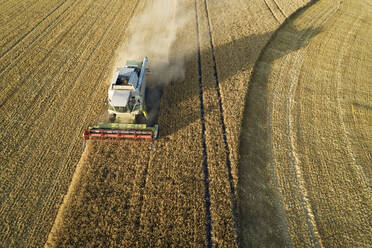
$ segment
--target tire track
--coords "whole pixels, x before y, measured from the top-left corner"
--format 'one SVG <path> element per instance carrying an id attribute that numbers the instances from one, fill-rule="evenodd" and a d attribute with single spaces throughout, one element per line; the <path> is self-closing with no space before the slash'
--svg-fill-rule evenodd
<path id="1" fill-rule="evenodd" d="M 207 248 L 212 247 L 212 239 L 211 235 L 212 229 L 212 225 L 210 205 L 211 205 L 210 198 L 209 181 L 208 158 L 207 154 L 206 137 L 205 132 L 206 130 L 205 125 L 203 95 L 203 89 L 201 60 L 200 37 L 199 33 L 198 12 L 196 0 L 195 1 L 195 8 L 196 28 L 197 50 L 198 63 L 199 85 L 200 114 L 201 124 L 201 137 L 203 149 L 203 170 L 204 174 L 205 194 L 204 199 L 205 197 L 205 210 L 206 218 L 205 222 L 206 240 L 206 244 Z"/>
<path id="2" fill-rule="evenodd" d="M 11 50 L 14 48 L 24 39 L 32 32 L 43 22 L 56 11 L 65 3 L 66 3 L 67 0 L 65 0 L 55 8 L 49 13 L 30 30 L 19 39 L 11 46 L 0 55 L 0 59 L 4 56 Z"/>
<path id="3" fill-rule="evenodd" d="M 231 167 L 230 152 L 226 134 L 226 127 L 224 119 L 223 106 L 220 87 L 220 83 L 219 81 L 216 63 L 215 52 L 213 41 L 213 38 L 211 30 L 211 21 L 209 17 L 209 11 L 208 7 L 207 0 L 204 0 L 204 4 L 206 13 L 208 28 L 209 37 L 209 41 L 211 48 L 212 60 L 214 73 L 215 83 L 215 88 L 217 93 L 220 117 L 220 123 L 222 131 L 223 137 L 224 147 L 226 158 L 226 167 L 228 175 L 228 179 L 230 187 L 230 194 L 232 205 L 232 209 L 233 223 L 235 232 L 236 242 L 238 245 L 238 235 L 237 220 L 238 216 L 237 211 L 237 204 L 235 191 Z"/>
<path id="4" fill-rule="evenodd" d="M 306 52 L 306 47 L 302 50 L 296 51 L 281 62 L 280 68 L 288 67 L 287 63 L 292 63 L 291 75 L 292 75 L 289 87 L 289 96 L 285 105 L 287 116 L 287 126 L 288 142 L 289 146 L 291 167 L 293 168 L 296 180 L 297 187 L 300 189 L 299 193 L 301 197 L 301 203 L 305 211 L 307 230 L 311 239 L 312 244 L 311 245 L 315 247 L 324 247 L 317 226 L 313 209 L 312 209 L 307 189 L 305 183 L 302 170 L 299 164 L 300 161 L 297 155 L 296 148 L 297 144 L 293 125 L 294 121 L 292 113 L 295 103 L 294 99 L 299 77 L 301 71 L 303 56 Z M 335 14 L 340 7 L 340 4 L 339 7 L 327 9 L 323 12 L 321 12 L 318 19 L 311 19 L 307 26 L 311 27 L 312 26 L 319 27 L 326 22 L 329 18 Z M 274 107 L 275 98 L 280 98 L 276 92 L 278 91 L 278 85 L 276 82 L 275 84 L 269 110 L 269 126 L 272 131 L 272 115 Z M 315 29 L 304 33 L 294 40 L 293 45 L 298 40 L 306 40 L 314 34 Z M 285 70 L 279 69 L 280 73 L 277 77 L 277 80 L 282 77 L 282 72 Z M 272 161 L 275 168 L 275 157 Z M 272 139 L 270 134 L 270 143 L 272 143 Z M 294 61 L 290 61 L 292 57 Z"/>
<path id="5" fill-rule="evenodd" d="M 287 17 L 280 6 L 279 5 L 275 0 L 272 0 L 277 7 L 277 8 L 283 16 L 284 19 L 288 18 Z"/>
<path id="6" fill-rule="evenodd" d="M 340 49 L 339 57 L 337 61 L 337 66 L 338 68 L 335 73 L 336 75 L 337 85 L 336 92 L 337 98 L 338 114 L 340 125 L 342 129 L 343 133 L 343 138 L 347 146 L 346 150 L 347 150 L 352 161 L 352 164 L 360 174 L 361 179 L 360 180 L 364 182 L 366 189 L 371 189 L 367 186 L 369 185 L 368 180 L 361 165 L 357 161 L 354 154 L 351 143 L 350 138 L 350 134 L 349 130 L 347 130 L 344 119 L 345 114 L 345 110 L 342 106 L 341 102 L 341 98 L 342 94 L 340 94 L 341 89 L 341 83 L 345 81 L 342 80 L 342 61 L 346 55 L 346 52 L 350 49 L 349 44 L 352 44 L 352 42 L 347 42 L 351 40 L 351 35 L 354 34 L 355 36 L 355 31 L 357 30 L 361 24 L 361 20 L 357 18 L 353 24 L 353 28 L 350 29 L 345 38 L 345 40 Z M 357 24 L 358 28 L 356 28 Z"/>
<path id="7" fill-rule="evenodd" d="M 274 14 L 274 12 L 268 3 L 267 0 L 264 0 L 264 2 L 267 7 L 270 11 L 275 20 L 280 24 L 281 22 L 278 17 Z"/>

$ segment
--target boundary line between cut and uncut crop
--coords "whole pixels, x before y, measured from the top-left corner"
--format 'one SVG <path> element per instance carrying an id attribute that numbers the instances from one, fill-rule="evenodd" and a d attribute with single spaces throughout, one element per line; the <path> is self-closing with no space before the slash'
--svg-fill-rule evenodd
<path id="1" fill-rule="evenodd" d="M 203 93 L 203 89 L 201 59 L 200 38 L 199 33 L 198 12 L 196 0 L 194 0 L 195 6 L 196 30 L 197 48 L 198 68 L 198 73 L 199 89 L 200 109 L 201 117 L 200 115 L 202 131 L 201 129 L 201 135 L 203 150 L 203 170 L 204 174 L 205 194 L 204 199 L 205 197 L 205 208 L 206 220 L 205 225 L 207 248 L 212 247 L 212 239 L 211 235 L 212 229 L 212 225 L 210 205 L 211 205 L 210 199 L 209 182 L 209 177 L 208 164 L 207 151 L 205 131 L 206 131 L 205 124 L 204 112 Z"/>
<path id="2" fill-rule="evenodd" d="M 58 211 L 53 224 L 49 232 L 46 243 L 45 244 L 48 242 L 50 235 L 54 235 L 52 233 L 56 227 L 54 227 L 58 224 L 56 223 L 62 216 L 65 209 L 65 203 L 69 200 L 71 195 L 74 190 L 74 188 L 75 184 L 73 179 L 76 173 L 78 173 L 81 169 L 79 165 L 84 160 L 83 156 L 86 149 L 85 150 L 82 154 L 82 156 L 76 166 L 72 179 L 71 183 L 70 183 L 66 194 Z M 119 44 L 127 29 L 128 25 L 134 14 L 138 6 L 139 2 L 138 0 L 136 4 L 134 7 L 129 19 L 124 27 L 123 31 L 120 35 L 118 40 L 115 45 L 116 48 L 112 50 L 111 55 L 109 58 L 113 57 Z M 94 85 L 96 86 L 99 84 L 100 80 L 107 70 L 107 66 L 106 66 L 102 68 L 100 75 L 97 79 Z M 85 120 L 87 115 L 91 112 L 86 110 L 83 120 Z M 95 92 L 96 91 L 91 91 L 89 97 L 90 99 Z M 103 36 L 107 33 L 107 31 L 113 27 L 113 22 L 109 29 L 108 28 Z M 111 59 L 107 59 L 106 65 L 110 64 Z M 83 130 L 79 130 L 75 132 L 80 134 Z M 58 174 L 57 176 L 57 177 L 61 174 Z M 91 107 L 94 105 L 90 105 Z M 56 182 L 59 180 L 55 180 Z"/>
<path id="3" fill-rule="evenodd" d="M 76 76 L 74 80 L 75 82 L 81 76 L 81 72 L 85 69 L 88 63 L 84 63 L 84 64 L 77 75 Z M 47 133 L 52 127 L 51 124 L 45 131 L 41 137 L 40 137 L 42 141 L 44 137 Z M 87 61 L 89 61 L 89 60 L 98 47 L 99 46 L 95 46 L 91 53 L 89 55 Z M 104 36 L 106 35 L 109 29 L 109 28 L 105 30 L 105 31 L 100 38 L 98 44 L 102 41 Z M 31 175 L 30 173 L 30 177 L 25 180 L 26 184 L 27 183 L 31 180 Z M 50 121 L 50 123 L 52 123 L 56 116 L 53 116 Z M 22 137 L 23 140 L 28 134 L 29 133 L 24 133 L 24 135 Z M 119 14 L 119 10 L 118 10 L 113 19 Z M 29 157 L 23 162 L 25 163 L 31 158 Z M 87 30 L 86 34 L 87 33 L 92 29 L 87 29 Z M 66 96 L 65 99 L 61 102 L 65 102 L 67 98 Z M 97 17 L 97 19 L 92 23 L 96 23 L 98 19 Z M 106 7 L 104 8 L 106 8 L 110 5 L 106 5 Z M 56 174 L 59 176 L 59 173 Z M 80 40 L 79 45 L 81 42 Z M 44 87 L 43 85 L 42 89 Z M 71 93 L 71 91 L 68 92 Z M 68 93 L 67 97 L 69 95 Z M 58 171 L 61 172 L 61 170 Z M 70 85 L 73 86 L 75 85 Z M 36 101 L 35 99 L 34 101 Z M 80 18 L 79 19 L 80 21 Z M 97 81 L 98 83 L 98 80 Z"/>
<path id="4" fill-rule="evenodd" d="M 235 236 L 236 244 L 238 244 L 237 219 L 238 218 L 237 211 L 237 204 L 235 194 L 235 188 L 234 188 L 232 172 L 231 167 L 230 151 L 227 139 L 226 128 L 223 111 L 223 106 L 220 87 L 220 83 L 219 81 L 216 62 L 214 45 L 213 42 L 213 38 L 211 30 L 211 22 L 209 16 L 209 11 L 207 1 L 208 0 L 204 0 L 205 10 L 207 19 L 209 38 L 209 42 L 211 47 L 211 51 L 214 73 L 215 83 L 215 88 L 217 93 L 220 117 L 220 123 L 222 130 L 224 146 L 226 158 L 226 167 L 228 175 L 228 179 L 230 188 L 230 195 L 232 204 L 233 226 L 235 232 Z"/>
<path id="5" fill-rule="evenodd" d="M 4 56 L 11 50 L 16 46 L 24 39 L 33 31 L 43 22 L 51 15 L 56 11 L 64 4 L 68 1 L 66 0 L 65 0 L 60 4 L 56 6 L 58 7 L 55 8 L 50 12 L 40 21 L 35 25 L 25 34 L 19 39 L 11 46 L 4 52 L 0 55 L 0 59 Z"/>

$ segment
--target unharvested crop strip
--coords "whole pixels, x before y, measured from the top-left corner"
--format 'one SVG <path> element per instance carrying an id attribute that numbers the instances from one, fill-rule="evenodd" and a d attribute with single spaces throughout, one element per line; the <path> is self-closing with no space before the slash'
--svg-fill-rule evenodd
<path id="1" fill-rule="evenodd" d="M 25 38 L 43 22 L 51 15 L 61 7 L 67 0 L 65 0 L 60 4 L 56 6 L 58 7 L 55 8 L 49 13 L 40 21 L 34 26 L 26 33 L 11 46 L 4 52 L 0 55 L 0 59 L 4 56 L 11 50 L 16 46 Z"/>
<path id="2" fill-rule="evenodd" d="M 200 43 L 199 30 L 198 17 L 197 4 L 195 0 L 195 7 L 196 29 L 197 47 L 198 63 L 199 85 L 199 92 L 201 119 L 201 123 L 202 131 L 201 135 L 203 150 L 203 170 L 204 174 L 205 194 L 205 202 L 206 222 L 205 224 L 207 247 L 212 247 L 212 238 L 211 240 L 212 224 L 210 207 L 211 203 L 210 201 L 209 180 L 208 161 L 207 156 L 207 152 L 205 132 L 206 128 L 205 127 L 204 108 L 203 97 L 203 89 L 201 59 Z"/>
<path id="3" fill-rule="evenodd" d="M 218 98 L 218 102 L 220 115 L 220 122 L 222 130 L 224 146 L 226 157 L 226 166 L 228 174 L 228 179 L 230 187 L 230 193 L 232 204 L 232 209 L 233 219 L 236 241 L 238 244 L 237 229 L 237 206 L 236 202 L 235 191 L 231 169 L 230 151 L 229 148 L 226 133 L 226 127 L 224 119 L 223 108 L 220 86 L 217 70 L 216 62 L 215 53 L 212 34 L 211 29 L 211 25 L 209 16 L 208 11 L 208 7 L 207 0 L 204 0 L 205 9 L 206 15 L 208 22 L 207 21 L 208 26 L 209 40 L 211 48 L 212 60 L 214 72 L 215 82 L 216 82 L 215 86 Z"/>

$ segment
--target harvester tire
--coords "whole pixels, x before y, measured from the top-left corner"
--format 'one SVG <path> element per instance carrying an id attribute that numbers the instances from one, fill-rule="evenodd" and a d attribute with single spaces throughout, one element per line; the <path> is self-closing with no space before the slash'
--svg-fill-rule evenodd
<path id="1" fill-rule="evenodd" d="M 116 119 L 116 115 L 114 113 L 113 115 L 109 115 L 109 122 L 114 123 L 115 119 Z"/>

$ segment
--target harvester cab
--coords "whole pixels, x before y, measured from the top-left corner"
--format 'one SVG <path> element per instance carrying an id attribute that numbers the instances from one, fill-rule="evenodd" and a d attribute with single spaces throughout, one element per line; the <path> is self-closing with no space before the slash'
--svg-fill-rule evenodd
<path id="1" fill-rule="evenodd" d="M 121 138 L 143 139 L 152 140 L 157 138 L 158 134 L 158 125 L 156 124 L 150 127 L 146 108 L 146 74 L 149 70 L 145 68 L 148 60 L 146 56 L 143 61 L 127 61 L 125 67 L 119 68 L 115 71 L 114 75 L 108 90 L 108 117 L 109 121 L 106 123 L 100 123 L 90 126 L 84 132 L 84 137 L 86 140 L 90 138 L 97 137 L 102 139 L 109 138 L 123 139 Z"/>

